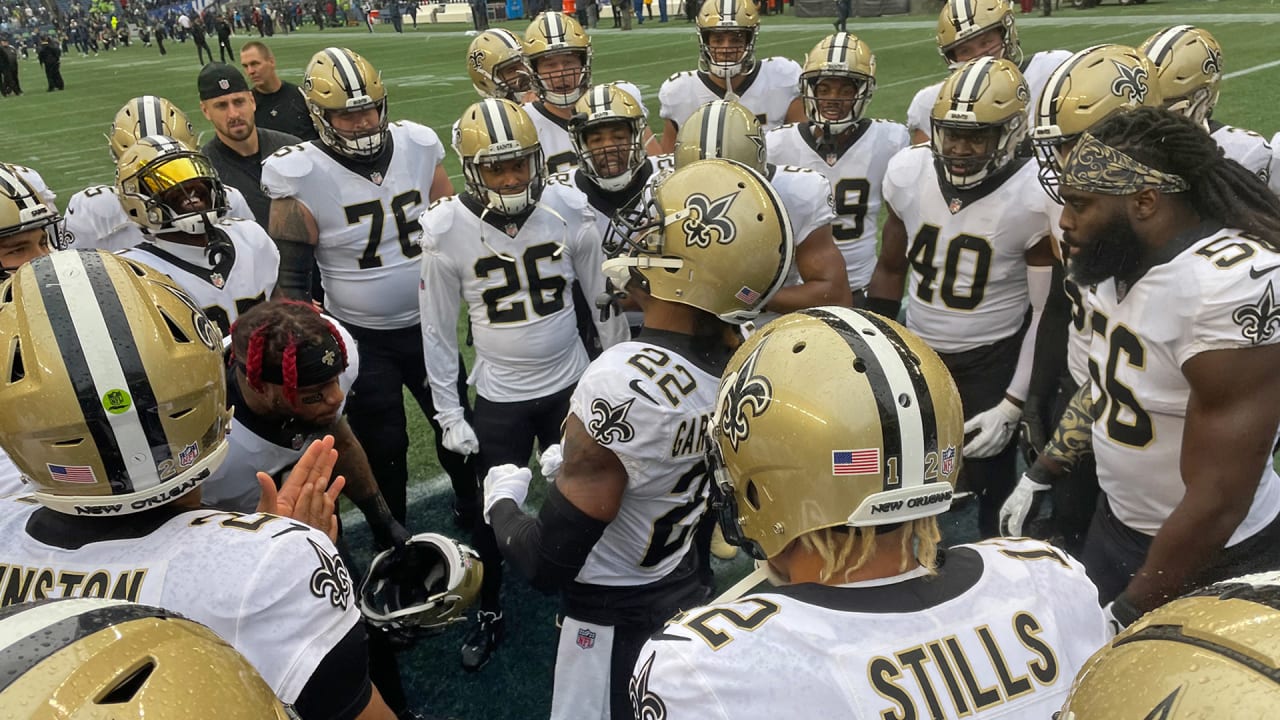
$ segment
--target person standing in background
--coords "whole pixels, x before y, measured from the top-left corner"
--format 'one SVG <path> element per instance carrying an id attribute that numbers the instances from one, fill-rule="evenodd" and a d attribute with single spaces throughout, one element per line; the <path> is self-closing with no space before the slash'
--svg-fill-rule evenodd
<path id="1" fill-rule="evenodd" d="M 44 69 L 48 83 L 48 92 L 65 89 L 64 82 L 60 72 L 61 50 L 51 37 L 46 36 L 42 40 L 37 56 Z"/>
<path id="2" fill-rule="evenodd" d="M 253 87 L 253 94 L 256 105 L 255 124 L 261 128 L 266 128 L 295 136 L 303 141 L 318 139 L 318 134 L 308 112 L 303 96 L 296 85 L 282 80 L 277 74 L 274 54 L 266 44 L 260 41 L 250 41 L 241 46 L 240 63 Z"/>

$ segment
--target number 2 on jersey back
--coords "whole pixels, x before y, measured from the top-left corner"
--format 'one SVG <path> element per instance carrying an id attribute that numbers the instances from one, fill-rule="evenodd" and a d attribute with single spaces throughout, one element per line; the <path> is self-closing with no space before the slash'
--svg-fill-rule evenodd
<path id="1" fill-rule="evenodd" d="M 386 215 L 381 198 L 344 207 L 344 212 L 349 225 L 359 224 L 366 217 L 371 219 L 368 243 L 359 260 L 359 268 L 366 269 L 381 267 L 383 263 L 377 249 L 382 241 Z M 420 190 L 413 189 L 396 196 L 390 202 L 396 226 L 399 243 L 404 257 L 412 258 L 421 254 L 421 247 L 413 243 L 413 238 L 421 233 L 421 226 L 416 215 L 410 217 L 406 212 L 406 206 L 421 204 L 422 200 Z"/>

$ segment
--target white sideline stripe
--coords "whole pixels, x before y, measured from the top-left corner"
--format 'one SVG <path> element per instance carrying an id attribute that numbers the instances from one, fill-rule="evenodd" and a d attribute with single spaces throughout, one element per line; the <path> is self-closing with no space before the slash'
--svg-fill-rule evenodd
<path id="1" fill-rule="evenodd" d="M 1229 79 L 1268 69 L 1273 67 L 1280 66 L 1280 60 L 1276 60 L 1264 63 L 1224 74 L 1222 79 Z"/>
<path id="2" fill-rule="evenodd" d="M 449 475 L 443 472 L 425 480 L 412 484 L 407 490 L 407 506 L 411 508 L 414 504 L 424 500 L 430 500 L 439 497 L 452 496 L 453 490 Z M 353 505 L 347 502 L 346 507 L 340 514 L 344 526 L 354 527 L 366 525 L 364 515 Z"/>

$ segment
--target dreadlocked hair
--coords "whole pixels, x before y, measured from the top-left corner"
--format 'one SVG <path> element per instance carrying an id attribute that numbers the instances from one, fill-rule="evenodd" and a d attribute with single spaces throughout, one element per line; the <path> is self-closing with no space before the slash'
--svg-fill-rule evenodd
<path id="1" fill-rule="evenodd" d="M 1205 130 L 1184 116 L 1159 108 L 1144 107 L 1110 117 L 1089 132 L 1098 140 L 1155 169 L 1180 176 L 1189 182 L 1190 188 L 1182 197 L 1201 217 L 1241 231 L 1254 237 L 1274 251 L 1280 251 L 1280 198 L 1273 194 L 1262 180 L 1235 161 L 1227 158 L 1222 149 Z"/>
<path id="2" fill-rule="evenodd" d="M 877 529 L 873 527 L 850 528 L 841 526 L 824 528 L 803 535 L 798 538 L 803 547 L 818 554 L 824 561 L 819 578 L 824 584 L 833 580 L 838 583 L 849 582 L 849 576 L 862 568 L 875 555 L 877 542 Z M 912 557 L 932 574 L 936 572 L 938 549 L 941 536 L 936 517 L 931 516 L 905 522 L 899 526 L 900 554 L 899 572 L 908 571 Z"/>
<path id="3" fill-rule="evenodd" d="M 342 337 L 332 323 L 325 319 L 311 303 L 282 299 L 259 303 L 239 316 L 231 329 L 232 343 L 230 361 L 236 363 L 243 359 L 244 370 L 249 386 L 258 393 L 265 393 L 266 384 L 263 379 L 263 368 L 278 368 L 283 379 L 282 390 L 285 399 L 292 405 L 296 405 L 298 394 L 298 376 L 297 359 L 299 350 L 332 337 L 341 350 L 344 367 L 348 356 L 348 350 Z"/>

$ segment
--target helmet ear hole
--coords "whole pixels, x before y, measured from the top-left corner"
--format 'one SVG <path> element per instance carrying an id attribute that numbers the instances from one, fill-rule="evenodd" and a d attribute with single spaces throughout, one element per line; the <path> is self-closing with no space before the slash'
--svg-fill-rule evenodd
<path id="1" fill-rule="evenodd" d="M 191 342 L 191 338 L 186 334 L 174 319 L 167 312 L 161 309 L 160 314 L 164 318 L 166 326 L 176 342 L 185 344 Z"/>
<path id="2" fill-rule="evenodd" d="M 13 383 L 20 381 L 25 377 L 25 371 L 23 363 L 21 347 L 20 341 L 14 341 L 13 350 L 10 367 L 8 382 Z"/>
<path id="3" fill-rule="evenodd" d="M 759 490 L 757 484 L 752 480 L 748 480 L 746 485 L 745 498 L 746 502 L 753 511 L 759 511 L 761 507 L 759 496 Z"/>
<path id="4" fill-rule="evenodd" d="M 147 663 L 133 672 L 112 688 L 98 701 L 98 705 L 117 705 L 131 702 L 141 690 L 156 668 L 155 661 Z"/>

